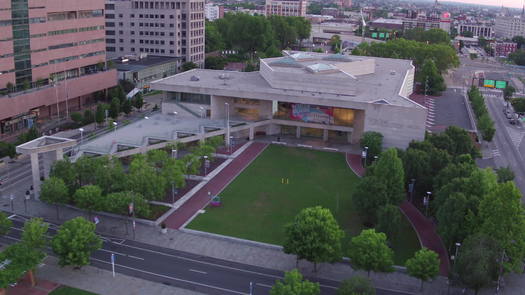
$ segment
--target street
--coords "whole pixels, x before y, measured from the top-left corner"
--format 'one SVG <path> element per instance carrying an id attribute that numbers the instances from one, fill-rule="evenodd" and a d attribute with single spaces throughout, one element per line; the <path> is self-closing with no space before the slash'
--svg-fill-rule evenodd
<path id="1" fill-rule="evenodd" d="M 91 264 L 102 269 L 111 270 L 111 253 L 115 254 L 115 272 L 164 284 L 192 290 L 208 294 L 268 294 L 269 290 L 276 280 L 283 278 L 283 272 L 199 255 L 194 254 L 123 239 L 101 236 L 104 242 L 102 248 L 94 252 L 91 260 Z M 24 221 L 28 219 L 19 215 L 10 215 L 13 225 L 12 229 L 8 235 L 1 237 L 0 240 L 5 243 L 12 243 L 20 240 Z M 340 282 L 329 280 L 306 277 L 308 280 L 320 282 L 322 294 L 335 294 Z M 377 295 L 398 295 L 409 294 L 390 290 L 377 289 Z M 49 237 L 55 234 L 58 228 L 57 224 L 51 224 L 48 233 Z M 250 293 L 250 283 L 252 283 L 252 293 Z"/>

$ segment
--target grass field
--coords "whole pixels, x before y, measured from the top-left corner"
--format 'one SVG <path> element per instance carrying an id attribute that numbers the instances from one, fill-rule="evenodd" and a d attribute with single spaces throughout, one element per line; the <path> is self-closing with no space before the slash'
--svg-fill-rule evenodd
<path id="1" fill-rule="evenodd" d="M 48 294 L 51 295 L 97 295 L 97 294 L 74 288 L 65 286 L 62 286 Z"/>
<path id="2" fill-rule="evenodd" d="M 271 145 L 220 194 L 223 205 L 218 208 L 207 208 L 205 213 L 201 214 L 190 223 L 187 228 L 274 244 L 282 244 L 284 240 L 284 226 L 293 220 L 294 216 L 303 208 L 319 205 L 330 209 L 345 232 L 344 249 L 348 244 L 351 237 L 359 233 L 364 227 L 361 219 L 352 207 L 351 195 L 359 179 L 347 165 L 343 154 L 317 151 Z M 396 253 L 395 263 L 401 265 L 421 247 L 415 233 L 406 220 L 400 230 L 401 234 L 392 241 L 392 247 Z M 281 183 L 284 177 L 285 183 Z"/>

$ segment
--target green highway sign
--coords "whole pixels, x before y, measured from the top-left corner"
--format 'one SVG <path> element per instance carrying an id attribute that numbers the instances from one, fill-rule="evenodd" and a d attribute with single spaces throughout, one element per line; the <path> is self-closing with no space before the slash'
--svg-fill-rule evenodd
<path id="1" fill-rule="evenodd" d="M 483 85 L 484 87 L 488 87 L 493 88 L 495 87 L 495 80 L 491 80 L 485 79 Z"/>
<path id="2" fill-rule="evenodd" d="M 507 82 L 505 81 L 497 81 L 499 80 L 495 81 L 495 88 L 502 89 L 506 88 L 507 84 Z"/>
<path id="3" fill-rule="evenodd" d="M 379 38 L 384 38 L 385 37 L 385 33 L 380 33 L 379 36 Z"/>
<path id="4" fill-rule="evenodd" d="M 371 37 L 372 35 L 372 38 L 377 38 L 377 33 L 372 33 Z"/>

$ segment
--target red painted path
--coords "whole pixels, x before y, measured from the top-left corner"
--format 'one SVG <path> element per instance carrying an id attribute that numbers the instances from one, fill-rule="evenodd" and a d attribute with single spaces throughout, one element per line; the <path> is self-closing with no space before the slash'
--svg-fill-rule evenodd
<path id="1" fill-rule="evenodd" d="M 208 193 L 210 191 L 212 196 L 218 194 L 241 172 L 269 145 L 265 143 L 254 142 L 239 155 L 219 173 L 208 182 L 178 209 L 165 219 L 164 222 L 169 228 L 178 229 L 200 210 L 206 206 L 210 200 Z"/>
<path id="2" fill-rule="evenodd" d="M 440 265 L 440 274 L 447 277 L 450 267 L 448 254 L 440 237 L 437 233 L 436 226 L 427 218 L 414 206 L 410 202 L 406 201 L 399 206 L 402 211 L 409 220 L 417 234 L 422 246 L 434 251 L 438 254 L 441 262 Z M 362 165 L 362 160 L 360 155 L 350 154 L 346 154 L 346 159 L 347 163 L 354 172 L 354 173 L 360 177 L 364 175 L 366 170 Z"/>

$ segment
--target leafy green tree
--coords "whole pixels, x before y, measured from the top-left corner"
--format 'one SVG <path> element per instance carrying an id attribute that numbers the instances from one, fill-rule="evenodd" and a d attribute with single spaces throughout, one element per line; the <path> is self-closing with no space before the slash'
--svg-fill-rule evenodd
<path id="1" fill-rule="evenodd" d="M 337 53 L 339 53 L 342 41 L 339 35 L 333 35 L 329 41 L 328 44 L 331 46 L 331 50 Z"/>
<path id="2" fill-rule="evenodd" d="M 12 226 L 12 222 L 5 213 L 1 212 L 0 213 L 0 235 L 6 235 L 10 230 Z"/>
<path id="3" fill-rule="evenodd" d="M 421 71 L 418 76 L 418 79 L 422 84 L 427 94 L 432 95 L 440 95 L 442 91 L 446 90 L 446 85 L 433 60 L 432 59 L 428 59 L 424 61 Z"/>
<path id="4" fill-rule="evenodd" d="M 149 164 L 143 155 L 135 155 L 130 165 L 129 171 L 127 179 L 128 188 L 132 191 L 139 193 L 147 200 L 160 200 L 163 198 L 168 184 L 165 178 L 157 172 L 155 168 Z"/>
<path id="5" fill-rule="evenodd" d="M 205 58 L 205 68 L 208 69 L 223 70 L 225 66 L 228 62 L 227 59 L 219 56 L 210 56 Z"/>
<path id="6" fill-rule="evenodd" d="M 128 207 L 130 203 L 134 203 L 134 211 L 137 216 L 142 217 L 146 217 L 150 216 L 151 212 L 148 202 L 143 198 L 143 196 L 137 193 L 128 191 L 119 192 L 111 193 L 105 196 L 104 201 L 104 207 L 106 211 L 121 215 L 126 215 L 130 212 Z"/>
<path id="7" fill-rule="evenodd" d="M 370 279 L 359 276 L 355 276 L 343 281 L 337 291 L 337 295 L 375 295 L 376 291 L 372 284 Z"/>
<path id="8" fill-rule="evenodd" d="M 498 258 L 501 254 L 496 241 L 489 236 L 477 234 L 466 239 L 461 248 L 461 250 L 454 265 L 454 270 L 457 274 L 460 282 L 469 288 L 474 290 L 476 295 L 480 289 L 492 283 L 498 276 Z"/>
<path id="9" fill-rule="evenodd" d="M 9 246 L 2 252 L 0 254 L 0 261 L 10 260 L 10 263 L 4 267 L 0 273 L 0 289 L 5 289 L 10 285 L 15 283 L 27 272 L 33 285 L 35 282 L 33 273 L 37 266 L 43 261 L 45 254 L 41 251 L 39 251 L 30 247 L 24 243 L 18 243 Z"/>
<path id="10" fill-rule="evenodd" d="M 105 118 L 105 110 L 107 109 L 105 104 L 98 104 L 96 109 L 95 116 L 95 122 L 98 124 L 100 124 L 104 122 Z"/>
<path id="11" fill-rule="evenodd" d="M 95 232 L 95 224 L 88 221 L 81 217 L 77 217 L 64 223 L 60 228 L 52 240 L 52 246 L 53 252 L 59 257 L 59 265 L 62 266 L 73 265 L 76 269 L 88 264 L 92 252 L 101 248 L 103 242 Z"/>
<path id="12" fill-rule="evenodd" d="M 488 142 L 491 142 L 495 134 L 496 130 L 494 126 L 494 122 L 493 121 L 488 114 L 485 114 L 478 118 L 478 126 L 481 132 L 482 138 L 484 140 Z"/>
<path id="13" fill-rule="evenodd" d="M 125 99 L 121 106 L 122 111 L 127 115 L 132 112 L 132 107 L 131 100 L 129 99 Z"/>
<path id="14" fill-rule="evenodd" d="M 224 49 L 224 43 L 216 25 L 215 22 L 206 21 L 205 24 L 205 51 L 206 53 L 213 52 L 219 50 Z"/>
<path id="15" fill-rule="evenodd" d="M 80 208 L 87 210 L 90 216 L 92 211 L 97 211 L 103 209 L 103 204 L 104 200 L 102 195 L 102 191 L 99 186 L 93 185 L 87 185 L 78 189 L 75 193 L 73 197 L 76 205 Z"/>
<path id="16" fill-rule="evenodd" d="M 9 156 L 11 159 L 15 157 L 16 155 L 16 148 L 14 144 L 6 142 L 0 141 L 0 157 L 2 157 Z"/>
<path id="17" fill-rule="evenodd" d="M 198 65 L 192 62 L 186 62 L 182 64 L 181 71 L 183 72 L 188 71 L 193 69 L 198 68 Z"/>
<path id="18" fill-rule="evenodd" d="M 117 119 L 121 111 L 120 108 L 120 101 L 117 96 L 112 98 L 111 103 L 109 109 L 109 116 L 114 119 Z"/>
<path id="19" fill-rule="evenodd" d="M 185 177 L 184 173 L 185 169 L 184 164 L 182 161 L 171 158 L 169 158 L 166 162 L 161 171 L 161 175 L 165 178 L 169 185 L 173 185 L 177 188 L 181 188 L 185 186 Z"/>
<path id="20" fill-rule="evenodd" d="M 292 223 L 286 225 L 285 230 L 286 237 L 283 247 L 284 252 L 288 254 L 296 254 L 297 260 L 304 259 L 314 263 L 314 271 L 317 271 L 317 263 L 326 262 L 333 263 L 342 259 L 341 241 L 344 236 L 344 232 L 340 228 L 329 209 L 316 206 L 317 207 L 306 208 L 300 211 Z"/>
<path id="21" fill-rule="evenodd" d="M 496 172 L 498 180 L 499 183 L 503 183 L 509 181 L 513 181 L 515 177 L 515 175 L 513 171 L 510 167 L 504 167 L 497 169 Z"/>
<path id="22" fill-rule="evenodd" d="M 423 283 L 434 278 L 438 275 L 439 271 L 440 261 L 437 253 L 433 251 L 426 248 L 423 248 L 415 253 L 413 257 L 407 260 L 405 266 L 406 264 L 407 271 L 410 275 L 421 280 L 421 291 L 423 288 Z"/>
<path id="23" fill-rule="evenodd" d="M 515 63 L 516 65 L 520 65 L 521 66 L 525 65 L 525 50 L 521 49 L 519 49 L 514 52 L 509 54 L 508 59 Z"/>
<path id="24" fill-rule="evenodd" d="M 389 272 L 393 271 L 393 251 L 387 246 L 387 238 L 385 234 L 376 232 L 373 228 L 367 230 L 363 230 L 359 235 L 352 238 L 349 249 L 349 256 L 352 266 L 356 269 L 361 269 L 367 271 L 369 277 L 371 271 L 378 272 Z"/>
<path id="25" fill-rule="evenodd" d="M 525 258 L 525 212 L 521 200 L 521 193 L 513 182 L 501 183 L 482 200 L 479 206 L 480 228 L 480 232 L 492 238 L 497 242 L 499 247 L 504 250 L 506 255 L 509 259 L 504 262 L 503 265 L 506 271 L 521 272 L 523 268 L 523 262 Z"/>
<path id="26" fill-rule="evenodd" d="M 358 212 L 362 214 L 369 222 L 374 222 L 376 219 L 376 214 L 380 208 L 389 202 L 388 197 L 388 190 L 386 184 L 379 178 L 375 176 L 365 176 L 357 185 L 356 189 L 352 196 L 352 201 L 354 205 Z"/>
<path id="27" fill-rule="evenodd" d="M 69 191 L 69 195 L 73 195 L 78 187 L 78 175 L 74 164 L 67 158 L 63 158 L 65 159 L 55 161 L 52 166 L 50 172 L 50 177 L 55 177 L 61 179 L 67 187 Z"/>
<path id="28" fill-rule="evenodd" d="M 94 122 L 94 116 L 93 112 L 89 109 L 86 109 L 84 112 L 82 123 L 83 125 L 87 125 Z"/>
<path id="29" fill-rule="evenodd" d="M 293 25 L 288 22 L 286 17 L 281 16 L 277 15 L 270 15 L 268 19 L 272 27 L 274 33 L 280 45 L 280 48 L 285 48 L 289 47 L 296 42 L 297 38 L 298 38 L 297 33 Z"/>
<path id="30" fill-rule="evenodd" d="M 515 36 L 512 38 L 512 42 L 513 42 L 517 43 L 518 49 L 523 49 L 525 42 L 525 37 L 521 36 L 517 35 L 519 36 Z"/>
<path id="31" fill-rule="evenodd" d="M 49 225 L 48 223 L 44 222 L 42 218 L 33 218 L 26 222 L 25 222 L 22 235 L 22 242 L 26 244 L 30 248 L 41 251 L 44 251 L 47 241 L 45 234 L 47 233 Z"/>
<path id="32" fill-rule="evenodd" d="M 445 245 L 448 247 L 449 251 L 455 243 L 463 241 L 466 237 L 469 231 L 466 225 L 466 219 L 468 215 L 468 203 L 467 199 L 463 193 L 455 192 L 449 196 L 439 208 L 437 211 L 436 216 L 438 223 L 438 232 L 444 241 Z"/>
<path id="33" fill-rule="evenodd" d="M 383 136 L 381 133 L 373 131 L 368 131 L 363 134 L 363 135 L 360 141 L 360 145 L 363 150 L 366 147 L 368 147 L 367 154 L 367 159 L 372 159 L 375 157 L 373 156 L 378 156 L 381 154 L 383 146 Z"/>
<path id="34" fill-rule="evenodd" d="M 505 100 L 509 100 L 513 96 L 516 91 L 516 90 L 513 86 L 509 85 L 508 85 L 504 88 L 503 92 L 504 98 Z"/>
<path id="35" fill-rule="evenodd" d="M 449 34 L 445 31 L 441 29 L 434 28 L 429 30 L 426 30 L 422 28 L 414 28 L 416 29 L 406 30 L 403 34 L 403 38 L 410 40 L 414 40 L 420 42 L 427 42 L 430 44 L 435 44 L 439 43 L 446 44 L 450 44 L 450 38 Z"/>
<path id="36" fill-rule="evenodd" d="M 135 107 L 138 110 L 140 110 L 144 104 L 144 101 L 141 93 L 137 93 L 134 98 L 132 103 L 134 108 Z"/>
<path id="37" fill-rule="evenodd" d="M 402 160 L 397 155 L 397 149 L 391 148 L 382 153 L 378 160 L 374 165 L 373 174 L 385 184 L 387 191 L 388 203 L 398 205 L 405 199 L 405 195 L 404 172 Z"/>
<path id="38" fill-rule="evenodd" d="M 320 295 L 320 287 L 318 283 L 314 283 L 307 280 L 303 279 L 303 277 L 297 269 L 295 269 L 285 273 L 284 279 L 277 281 L 270 291 L 270 295 Z"/>
<path id="39" fill-rule="evenodd" d="M 93 183 L 97 184 L 101 188 L 103 193 L 107 194 L 107 193 L 125 190 L 127 189 L 126 182 L 126 175 L 123 167 L 121 161 L 117 158 L 110 158 L 106 156 L 99 157 L 93 158 L 94 168 L 95 166 L 94 172 Z"/>
<path id="40" fill-rule="evenodd" d="M 67 204 L 71 201 L 68 189 L 63 180 L 59 178 L 54 177 L 50 177 L 43 182 L 41 188 L 40 196 L 40 200 L 55 205 L 57 214 L 57 219 L 59 219 L 59 204 Z"/>
<path id="41" fill-rule="evenodd" d="M 152 166 L 156 168 L 161 168 L 165 165 L 169 158 L 167 153 L 166 151 L 157 149 L 158 150 L 151 150 L 147 152 L 146 156 L 148 163 Z"/>
<path id="42" fill-rule="evenodd" d="M 72 121 L 76 123 L 77 124 L 81 124 L 83 120 L 82 114 L 78 112 L 72 112 L 70 116 Z"/>
<path id="43" fill-rule="evenodd" d="M 397 236 L 401 223 L 403 219 L 399 207 L 389 204 L 388 204 L 381 207 L 377 213 L 377 219 L 378 221 L 377 226 L 377 230 L 384 233 L 392 239 Z"/>

